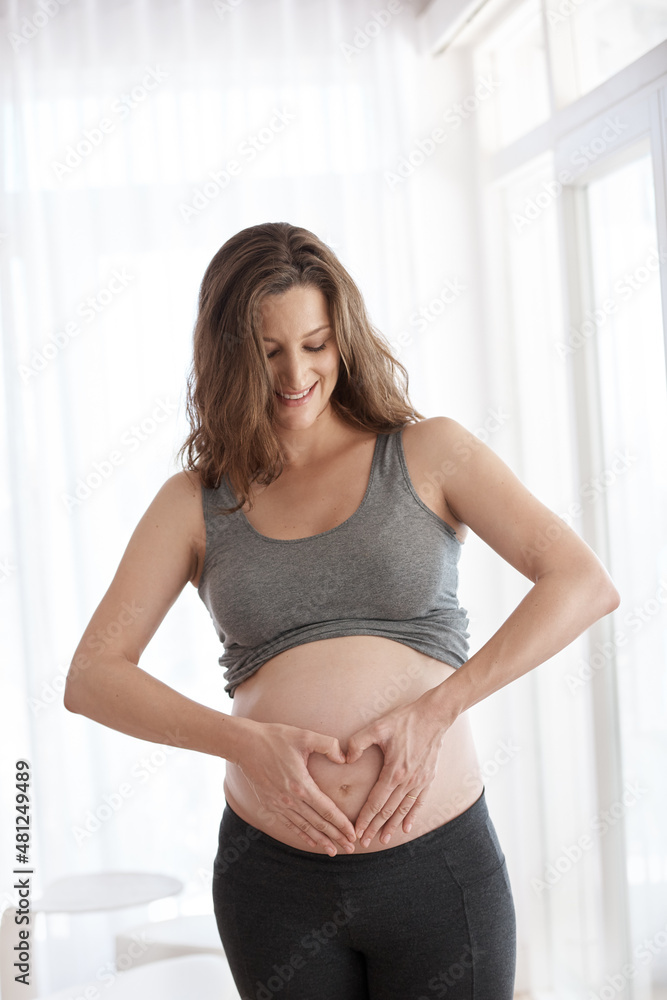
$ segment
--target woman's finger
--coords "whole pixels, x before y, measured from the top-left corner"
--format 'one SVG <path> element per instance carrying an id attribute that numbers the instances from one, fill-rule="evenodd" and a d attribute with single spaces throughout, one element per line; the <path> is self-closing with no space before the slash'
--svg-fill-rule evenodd
<path id="1" fill-rule="evenodd" d="M 336 825 L 306 801 L 297 801 L 290 808 L 292 813 L 296 815 L 300 821 L 297 825 L 320 843 L 327 849 L 332 846 L 335 852 L 337 846 L 344 849 L 353 842 L 344 835 Z"/>
<path id="2" fill-rule="evenodd" d="M 402 826 L 405 833 L 409 833 L 417 813 L 423 806 L 423 800 L 421 795 L 412 796 L 411 794 L 405 797 L 409 800 L 410 804 L 404 817 Z"/>
<path id="3" fill-rule="evenodd" d="M 367 847 L 376 835 L 387 826 L 393 817 L 402 800 L 402 793 L 397 788 L 388 799 L 384 805 L 376 814 L 368 825 L 361 841 L 362 845 Z"/>
<path id="4" fill-rule="evenodd" d="M 355 763 L 370 746 L 375 745 L 380 745 L 381 737 L 376 731 L 374 726 L 368 726 L 352 735 L 348 740 L 345 756 L 345 760 L 348 764 Z"/>
<path id="5" fill-rule="evenodd" d="M 390 819 L 380 830 L 380 841 L 383 843 L 388 843 L 390 839 L 402 826 L 403 832 L 408 833 L 414 819 L 416 811 L 421 807 L 422 803 L 417 789 L 411 789 L 409 794 L 406 793 Z"/>
<path id="6" fill-rule="evenodd" d="M 297 835 L 312 847 L 318 847 L 318 843 L 314 840 L 294 822 L 288 818 L 285 814 L 280 814 L 280 819 L 285 828 Z"/>
<path id="7" fill-rule="evenodd" d="M 395 788 L 386 800 L 384 804 L 375 814 L 368 824 L 364 833 L 361 839 L 362 846 L 367 846 L 378 831 L 386 827 L 392 820 L 405 798 L 405 792 L 406 786 L 403 784 Z M 396 825 L 400 823 L 404 815 L 402 812 L 398 814 Z"/>
<path id="8" fill-rule="evenodd" d="M 365 802 L 357 818 L 355 825 L 356 833 L 363 845 L 366 839 L 366 832 L 387 804 L 396 787 L 396 781 L 391 778 L 391 769 L 385 764 L 382 769 L 376 783 L 371 789 Z M 388 813 L 385 817 L 381 817 L 375 828 L 377 830 L 392 813 Z"/>
<path id="9" fill-rule="evenodd" d="M 301 831 L 306 833 L 320 845 L 330 852 L 336 853 L 337 844 L 344 850 L 356 840 L 352 823 L 332 800 L 322 791 L 308 773 L 304 778 L 303 787 L 282 798 L 282 805 L 275 811 L 282 815 L 289 813 L 293 817 L 292 824 Z M 344 824 L 350 835 L 349 837 L 339 828 Z"/>
<path id="10" fill-rule="evenodd" d="M 344 844 L 348 842 L 354 843 L 356 839 L 355 828 L 351 821 L 332 799 L 324 793 L 309 775 L 310 779 L 307 783 L 306 793 L 302 797 L 303 802 L 310 808 L 315 815 L 325 826 L 317 826 L 328 835 Z"/>
<path id="11" fill-rule="evenodd" d="M 311 846 L 315 848 L 320 847 L 332 856 L 338 853 L 337 845 L 329 838 L 318 830 L 302 815 L 294 809 L 288 809 L 281 814 L 281 818 L 289 830 L 295 833 Z M 288 814 L 293 818 L 288 819 Z"/>

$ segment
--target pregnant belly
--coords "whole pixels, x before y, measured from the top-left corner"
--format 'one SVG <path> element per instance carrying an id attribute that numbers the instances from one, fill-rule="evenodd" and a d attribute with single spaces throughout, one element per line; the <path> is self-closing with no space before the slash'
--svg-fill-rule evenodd
<path id="1" fill-rule="evenodd" d="M 235 690 L 232 714 L 263 722 L 278 722 L 337 737 L 344 753 L 350 737 L 380 715 L 414 700 L 443 681 L 456 669 L 393 640 L 371 636 L 345 636 L 297 646 L 273 658 Z M 450 820 L 473 804 L 482 792 L 483 783 L 466 713 L 462 714 L 447 731 L 439 752 L 435 780 L 423 795 L 409 835 L 399 829 L 385 845 L 376 836 L 366 848 L 356 841 L 355 854 L 390 848 L 420 836 Z M 320 788 L 354 824 L 385 762 L 380 748 L 373 744 L 353 764 L 339 764 L 316 752 L 309 757 L 308 770 Z M 228 760 L 224 788 L 226 800 L 242 819 L 278 840 L 303 850 L 316 850 L 286 828 L 282 822 L 264 810 L 240 768 Z"/>

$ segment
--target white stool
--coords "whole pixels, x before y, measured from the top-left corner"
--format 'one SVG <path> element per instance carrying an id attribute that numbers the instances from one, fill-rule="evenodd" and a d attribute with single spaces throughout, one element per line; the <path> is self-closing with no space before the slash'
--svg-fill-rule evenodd
<path id="1" fill-rule="evenodd" d="M 226 961 L 224 952 L 213 913 L 203 915 L 182 915 L 172 919 L 149 922 L 122 930 L 115 937 L 115 958 L 118 970 L 133 968 L 147 963 L 190 954 L 215 954 Z"/>
<path id="2" fill-rule="evenodd" d="M 169 1000 L 238 1000 L 239 994 L 234 984 L 226 962 L 218 957 L 210 955 L 198 955 L 174 958 L 158 962 L 153 962 L 125 972 L 119 972 L 111 985 L 104 984 L 104 1000 L 145 1000 L 152 998 Z M 100 980 L 93 980 L 47 995 L 40 996 L 37 1000 L 86 1000 L 100 996 Z"/>

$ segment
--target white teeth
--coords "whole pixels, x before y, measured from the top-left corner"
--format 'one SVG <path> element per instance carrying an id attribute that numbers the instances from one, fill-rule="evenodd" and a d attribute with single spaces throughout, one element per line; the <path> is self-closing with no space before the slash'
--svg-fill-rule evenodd
<path id="1" fill-rule="evenodd" d="M 302 392 L 302 393 L 295 395 L 289 395 L 276 390 L 278 393 L 280 395 L 284 398 L 292 400 L 302 398 L 309 392 L 312 386 Z"/>

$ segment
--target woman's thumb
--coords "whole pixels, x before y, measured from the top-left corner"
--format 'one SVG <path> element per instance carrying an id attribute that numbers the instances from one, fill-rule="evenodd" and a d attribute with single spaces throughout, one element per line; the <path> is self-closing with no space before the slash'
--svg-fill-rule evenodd
<path id="1" fill-rule="evenodd" d="M 339 763 L 346 763 L 346 758 L 341 749 L 340 744 L 337 738 L 332 738 L 328 744 L 328 748 L 323 752 L 333 761 Z"/>

